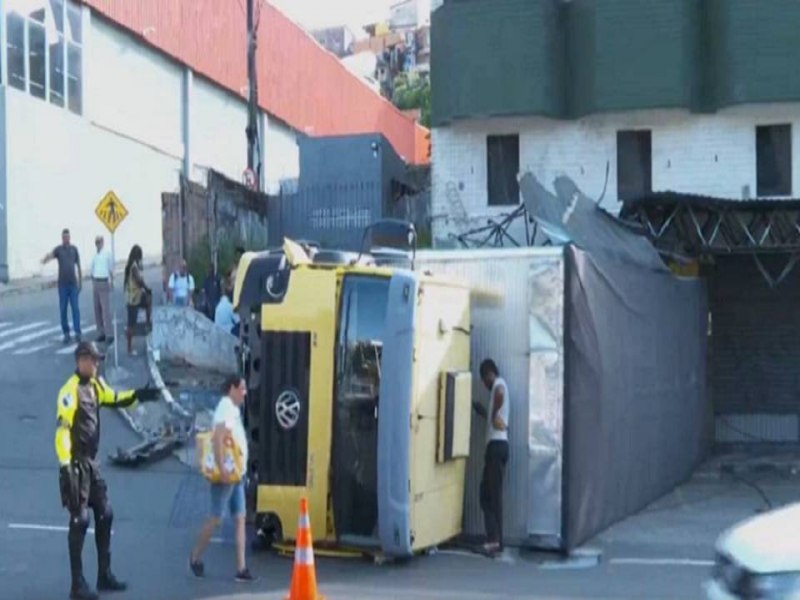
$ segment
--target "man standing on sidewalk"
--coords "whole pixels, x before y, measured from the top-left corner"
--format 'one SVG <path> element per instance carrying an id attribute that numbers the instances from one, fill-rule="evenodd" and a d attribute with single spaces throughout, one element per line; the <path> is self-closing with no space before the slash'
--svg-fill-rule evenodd
<path id="1" fill-rule="evenodd" d="M 77 341 L 81 342 L 81 322 L 79 304 L 79 294 L 81 290 L 82 274 L 79 253 L 76 247 L 71 245 L 69 228 L 62 231 L 62 243 L 44 257 L 41 264 L 45 264 L 54 259 L 58 261 L 58 287 L 61 323 L 65 344 L 70 343 L 70 332 L 67 317 L 67 304 L 71 308 L 73 320 L 73 328 Z"/>
<path id="2" fill-rule="evenodd" d="M 510 405 L 510 399 L 506 382 L 500 377 L 498 368 L 492 359 L 485 359 L 480 366 L 480 375 L 485 387 L 491 391 L 488 410 L 476 401 L 473 405 L 475 411 L 487 420 L 486 448 L 483 474 L 480 486 L 480 501 L 484 516 L 487 539 L 483 550 L 490 554 L 501 552 L 503 548 L 503 480 L 505 467 L 509 456 L 508 434 Z"/>
<path id="3" fill-rule="evenodd" d="M 178 270 L 170 276 L 168 284 L 168 295 L 170 302 L 177 306 L 185 306 L 193 307 L 193 295 L 195 288 L 195 284 L 193 276 L 188 271 L 188 266 L 185 259 L 180 259 Z"/>
<path id="4" fill-rule="evenodd" d="M 113 342 L 113 334 L 112 328 L 110 294 L 113 284 L 113 260 L 110 253 L 104 247 L 104 239 L 101 235 L 95 238 L 96 253 L 91 262 L 91 276 L 93 288 L 93 295 L 95 319 L 99 335 L 98 342 Z"/>

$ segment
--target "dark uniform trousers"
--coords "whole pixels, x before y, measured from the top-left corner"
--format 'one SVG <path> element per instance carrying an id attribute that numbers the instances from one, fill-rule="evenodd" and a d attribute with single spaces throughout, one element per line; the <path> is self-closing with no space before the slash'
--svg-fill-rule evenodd
<path id="1" fill-rule="evenodd" d="M 485 526 L 488 542 L 503 545 L 503 481 L 505 466 L 508 460 L 509 452 L 509 446 L 507 441 L 499 440 L 489 441 L 486 448 L 483 474 L 480 486 L 480 501 L 484 516 Z"/>
<path id="2" fill-rule="evenodd" d="M 104 576 L 110 572 L 110 547 L 113 512 L 107 497 L 107 486 L 100 472 L 98 461 L 86 458 L 73 458 L 70 465 L 72 473 L 72 490 L 68 508 L 70 513 L 68 540 L 71 571 L 73 582 L 79 581 L 82 576 L 82 551 L 89 522 L 89 509 L 93 510 L 95 523 L 95 537 L 98 559 L 98 576 Z"/>

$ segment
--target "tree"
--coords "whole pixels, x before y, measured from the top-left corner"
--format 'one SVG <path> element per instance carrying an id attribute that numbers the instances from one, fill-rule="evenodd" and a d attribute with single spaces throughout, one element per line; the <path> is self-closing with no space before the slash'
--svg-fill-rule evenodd
<path id="1" fill-rule="evenodd" d="M 401 110 L 410 110 L 419 109 L 421 112 L 420 123 L 426 127 L 430 128 L 431 112 L 431 89 L 429 77 L 422 77 L 416 74 L 401 73 L 394 79 L 392 103 Z"/>

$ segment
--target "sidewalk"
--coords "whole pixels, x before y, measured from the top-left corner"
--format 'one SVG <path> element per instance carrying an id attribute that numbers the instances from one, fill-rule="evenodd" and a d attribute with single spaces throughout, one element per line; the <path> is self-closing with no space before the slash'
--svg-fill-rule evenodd
<path id="1" fill-rule="evenodd" d="M 38 276 L 22 279 L 14 280 L 6 284 L 0 283 L 0 298 L 16 295 L 36 292 L 48 289 L 55 288 L 57 284 L 57 275 Z M 145 277 L 149 282 L 155 273 L 161 269 L 161 265 L 155 262 L 145 263 L 144 269 L 145 273 Z M 115 268 L 115 278 L 121 282 L 124 272 L 124 265 Z M 83 282 L 89 282 L 89 278 L 84 274 Z M 160 276 L 156 276 L 160 281 Z"/>

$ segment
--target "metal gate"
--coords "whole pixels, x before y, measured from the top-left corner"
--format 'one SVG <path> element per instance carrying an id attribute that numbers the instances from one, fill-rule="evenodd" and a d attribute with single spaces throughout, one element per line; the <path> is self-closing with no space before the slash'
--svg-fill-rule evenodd
<path id="1" fill-rule="evenodd" d="M 365 228 L 382 216 L 382 190 L 379 184 L 372 182 L 363 183 L 325 184 L 304 187 L 296 193 L 269 198 L 269 238 L 274 245 L 285 237 L 317 241 L 324 247 L 351 250 L 359 250 Z"/>
<path id="2" fill-rule="evenodd" d="M 793 269 L 778 286 L 771 287 L 759 269 L 753 256 L 718 257 L 710 279 L 711 336 L 710 353 L 710 383 L 716 421 L 716 437 L 718 442 L 792 442 L 800 440 L 800 315 L 800 269 Z M 786 265 L 785 255 L 760 255 L 760 261 L 765 269 L 777 276 Z"/>

